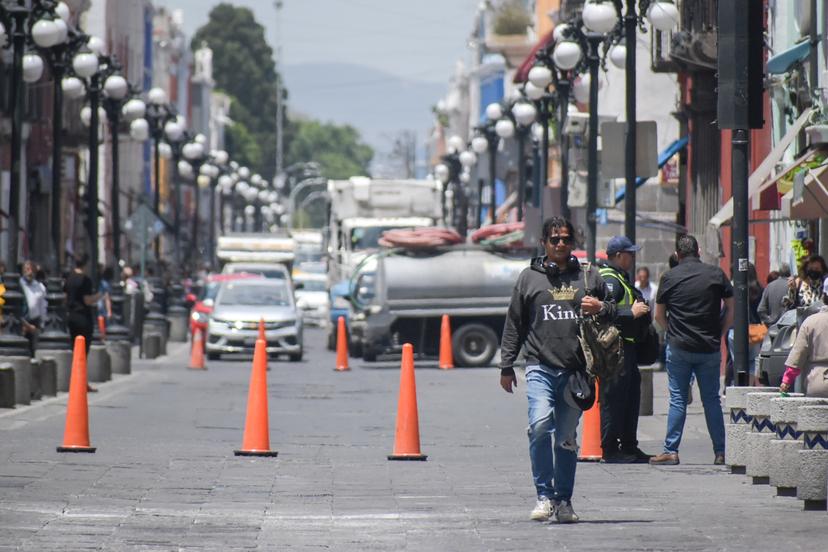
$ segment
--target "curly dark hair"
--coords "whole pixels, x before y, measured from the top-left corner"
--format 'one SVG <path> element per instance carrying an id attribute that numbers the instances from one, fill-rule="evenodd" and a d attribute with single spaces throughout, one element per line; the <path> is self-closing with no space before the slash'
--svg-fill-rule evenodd
<path id="1" fill-rule="evenodd" d="M 820 263 L 823 276 L 828 274 L 828 265 L 826 265 L 826 262 L 822 256 L 816 254 L 812 254 L 804 259 L 800 265 L 799 274 L 802 277 L 804 277 L 808 266 L 813 263 Z"/>
<path id="2" fill-rule="evenodd" d="M 571 222 L 563 217 L 553 216 L 545 220 L 543 225 L 542 234 L 543 240 L 546 241 L 551 234 L 553 229 L 559 229 L 566 228 L 573 240 L 576 238 L 574 228 Z"/>

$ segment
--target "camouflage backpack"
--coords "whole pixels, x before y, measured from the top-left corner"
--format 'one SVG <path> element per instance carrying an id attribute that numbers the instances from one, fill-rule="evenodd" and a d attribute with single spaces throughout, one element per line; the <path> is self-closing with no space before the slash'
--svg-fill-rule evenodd
<path id="1" fill-rule="evenodd" d="M 612 320 L 603 320 L 597 315 L 583 315 L 579 322 L 580 333 L 579 342 L 585 358 L 587 373 L 604 381 L 613 379 L 622 374 L 624 366 L 624 342 L 619 330 L 614 324 Z M 587 276 L 591 265 L 587 263 L 582 265 L 586 293 L 588 293 L 589 287 Z"/>

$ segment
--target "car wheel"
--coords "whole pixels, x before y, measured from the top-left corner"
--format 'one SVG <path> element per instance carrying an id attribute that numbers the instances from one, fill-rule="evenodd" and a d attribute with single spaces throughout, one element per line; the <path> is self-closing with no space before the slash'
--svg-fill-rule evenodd
<path id="1" fill-rule="evenodd" d="M 330 351 L 335 351 L 336 347 L 336 330 L 334 329 L 329 331 L 327 335 L 327 349 Z"/>
<path id="2" fill-rule="evenodd" d="M 298 362 L 302 360 L 303 358 L 303 352 L 301 351 L 297 353 L 293 353 L 289 354 L 289 360 L 292 362 Z"/>
<path id="3" fill-rule="evenodd" d="M 220 360 L 222 354 L 213 352 L 208 352 L 207 355 L 208 360 Z"/>
<path id="4" fill-rule="evenodd" d="M 370 346 L 364 346 L 363 349 L 363 353 L 362 357 L 364 361 L 369 362 L 374 362 L 377 360 L 378 352 L 376 349 Z"/>
<path id="5" fill-rule="evenodd" d="M 459 366 L 470 367 L 488 366 L 495 354 L 498 346 L 498 338 L 495 332 L 487 325 L 476 323 L 470 323 L 462 326 L 453 333 L 452 344 L 455 364 Z"/>

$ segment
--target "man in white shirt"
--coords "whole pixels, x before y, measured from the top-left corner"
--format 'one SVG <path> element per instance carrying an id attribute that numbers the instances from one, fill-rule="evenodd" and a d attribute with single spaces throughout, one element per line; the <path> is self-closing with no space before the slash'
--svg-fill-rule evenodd
<path id="1" fill-rule="evenodd" d="M 47 311 L 46 288 L 44 284 L 34 278 L 35 274 L 35 267 L 32 261 L 26 260 L 22 266 L 22 276 L 20 280 L 20 284 L 26 300 L 24 305 L 25 309 L 22 319 L 23 333 L 25 337 L 29 340 L 31 354 L 34 355 L 34 351 L 36 344 L 36 339 L 40 329 L 42 328 L 46 321 Z"/>
<path id="2" fill-rule="evenodd" d="M 642 266 L 637 269 L 636 274 L 635 288 L 640 290 L 646 302 L 650 305 L 652 305 L 652 300 L 656 297 L 658 286 L 650 281 L 650 273 L 647 267 Z"/>

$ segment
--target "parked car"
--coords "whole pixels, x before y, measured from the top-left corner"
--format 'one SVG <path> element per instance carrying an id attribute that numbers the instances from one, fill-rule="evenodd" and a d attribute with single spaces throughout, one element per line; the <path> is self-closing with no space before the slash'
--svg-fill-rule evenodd
<path id="1" fill-rule="evenodd" d="M 291 281 L 290 271 L 286 265 L 278 263 L 248 263 L 234 262 L 225 265 L 222 272 L 224 274 L 235 274 L 239 273 L 256 274 L 269 279 L 279 279 Z"/>
<path id="2" fill-rule="evenodd" d="M 300 361 L 303 355 L 303 326 L 302 317 L 296 306 L 292 287 L 288 280 L 262 278 L 226 282 L 222 283 L 216 297 L 212 315 L 209 320 L 206 347 L 208 359 L 217 359 L 225 353 L 253 353 L 258 335 L 259 320 L 264 320 L 267 351 L 270 356 L 287 355 L 291 361 Z"/>
<path id="3" fill-rule="evenodd" d="M 303 319 L 306 324 L 317 326 L 324 326 L 328 317 L 328 302 L 327 279 L 326 274 L 302 273 L 294 272 L 295 296 L 297 306 L 301 311 L 303 315 Z"/>
<path id="4" fill-rule="evenodd" d="M 263 277 L 257 274 L 239 273 L 231 274 L 214 274 L 208 275 L 204 285 L 196 299 L 192 309 L 190 321 L 190 330 L 192 335 L 199 329 L 205 336 L 207 331 L 209 318 L 213 310 L 215 299 L 222 282 L 234 281 L 246 279 L 259 279 Z"/>
<path id="5" fill-rule="evenodd" d="M 771 325 L 762 343 L 758 359 L 758 375 L 761 382 L 769 386 L 775 387 L 780 385 L 785 369 L 785 362 L 796 339 L 799 327 L 806 318 L 820 309 L 821 303 L 811 307 L 794 309 L 786 311 L 775 324 Z"/>

